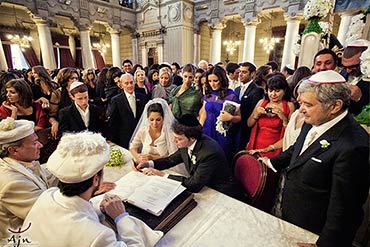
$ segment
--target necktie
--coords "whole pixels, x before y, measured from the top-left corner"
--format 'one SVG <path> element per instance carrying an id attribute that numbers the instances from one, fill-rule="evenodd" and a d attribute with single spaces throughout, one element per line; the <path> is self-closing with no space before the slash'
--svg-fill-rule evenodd
<path id="1" fill-rule="evenodd" d="M 315 139 L 315 138 L 317 134 L 317 133 L 315 130 L 313 131 L 306 136 L 305 141 L 301 150 L 300 154 L 302 154 L 311 144 Z"/>
<path id="2" fill-rule="evenodd" d="M 242 85 L 241 88 L 239 98 L 239 100 L 241 100 L 246 90 L 246 85 Z"/>
<path id="3" fill-rule="evenodd" d="M 129 104 L 135 118 L 136 118 L 136 105 L 135 98 L 133 94 L 129 95 Z"/>

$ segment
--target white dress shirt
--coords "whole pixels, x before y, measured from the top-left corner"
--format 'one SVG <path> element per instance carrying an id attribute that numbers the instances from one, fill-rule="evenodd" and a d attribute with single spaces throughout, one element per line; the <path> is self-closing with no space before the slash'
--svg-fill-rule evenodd
<path id="1" fill-rule="evenodd" d="M 86 128 L 90 127 L 89 126 L 90 113 L 89 109 L 89 105 L 87 105 L 87 109 L 86 107 L 85 111 L 78 106 L 76 102 L 74 102 L 75 105 L 78 111 L 79 112 L 84 123 Z"/>
<path id="2" fill-rule="evenodd" d="M 124 92 L 125 94 L 127 99 L 128 99 L 129 104 L 135 118 L 136 118 L 136 101 L 134 92 L 133 94 L 130 94 L 125 91 Z"/>

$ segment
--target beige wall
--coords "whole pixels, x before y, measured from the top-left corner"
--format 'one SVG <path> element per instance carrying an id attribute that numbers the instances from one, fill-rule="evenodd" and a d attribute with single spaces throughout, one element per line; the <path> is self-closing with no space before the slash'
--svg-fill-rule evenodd
<path id="1" fill-rule="evenodd" d="M 120 34 L 120 53 L 121 61 L 123 61 L 125 59 L 129 59 L 133 60 L 133 54 L 132 39 L 131 34 L 128 29 L 124 29 Z"/>
<path id="2" fill-rule="evenodd" d="M 200 26 L 200 34 L 201 38 L 200 43 L 200 60 L 204 60 L 209 61 L 210 59 L 210 49 L 211 45 L 210 42 L 211 38 L 210 34 L 210 30 L 207 22 L 203 22 Z"/>

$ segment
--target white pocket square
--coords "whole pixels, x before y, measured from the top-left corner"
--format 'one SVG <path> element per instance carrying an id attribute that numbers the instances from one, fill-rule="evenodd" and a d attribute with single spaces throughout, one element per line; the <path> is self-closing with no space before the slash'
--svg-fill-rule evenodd
<path id="1" fill-rule="evenodd" d="M 311 157 L 312 160 L 319 163 L 322 163 L 322 160 L 318 159 L 314 157 Z"/>

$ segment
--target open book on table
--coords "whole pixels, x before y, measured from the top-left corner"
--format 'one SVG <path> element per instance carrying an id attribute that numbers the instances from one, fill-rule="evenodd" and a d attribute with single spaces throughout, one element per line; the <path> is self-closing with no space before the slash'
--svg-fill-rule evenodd
<path id="1" fill-rule="evenodd" d="M 181 182 L 166 178 L 157 176 L 147 176 L 139 172 L 132 171 L 115 182 L 117 187 L 107 193 L 109 194 L 114 194 L 119 196 L 122 200 L 142 209 L 154 215 L 159 216 L 171 202 L 174 199 L 183 192 L 186 188 L 180 184 Z M 100 203 L 103 199 L 105 195 L 101 195 L 93 198 L 91 200 L 95 208 L 99 208 Z"/>

